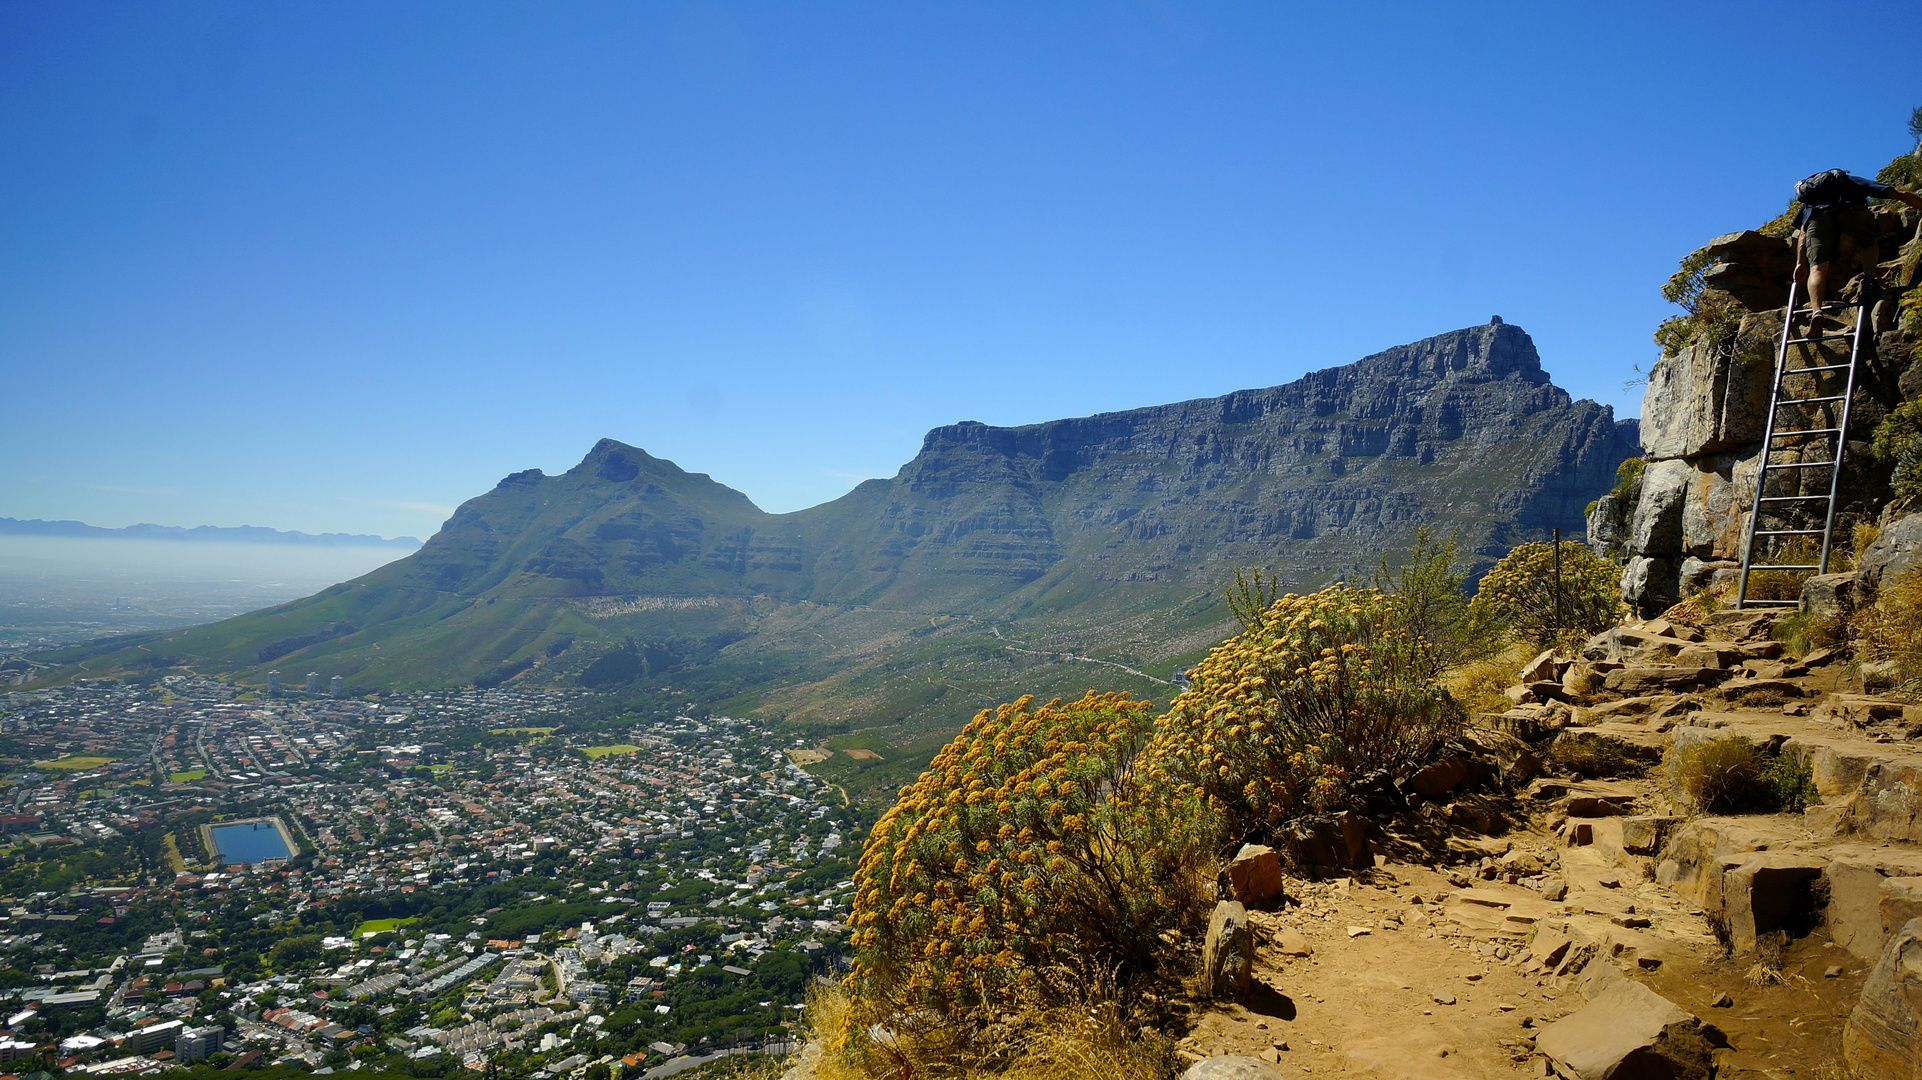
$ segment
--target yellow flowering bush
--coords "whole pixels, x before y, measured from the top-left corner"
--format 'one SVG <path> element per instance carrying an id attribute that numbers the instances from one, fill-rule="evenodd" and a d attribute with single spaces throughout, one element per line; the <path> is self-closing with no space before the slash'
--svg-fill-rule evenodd
<path id="1" fill-rule="evenodd" d="M 1380 591 L 1337 585 L 1307 596 L 1289 594 L 1275 601 L 1248 629 L 1215 648 L 1190 674 L 1192 685 L 1174 701 L 1146 755 L 1153 782 L 1176 806 L 1171 815 L 1220 814 L 1231 835 L 1262 833 L 1298 814 L 1332 809 L 1346 801 L 1352 780 L 1383 770 L 1399 775 L 1420 766 L 1465 720 L 1464 712 L 1428 669 L 1426 649 L 1397 619 L 1394 599 Z"/>
<path id="2" fill-rule="evenodd" d="M 1491 617 L 1508 626 L 1516 638 L 1543 646 L 1571 644 L 1615 625 L 1624 610 L 1620 595 L 1620 568 L 1580 543 L 1565 540 L 1560 546 L 1559 590 L 1557 584 L 1555 544 L 1534 541 L 1516 546 L 1484 575 L 1472 606 L 1486 611 Z"/>
<path id="3" fill-rule="evenodd" d="M 1205 876 L 1196 869 L 1207 855 L 1205 831 L 1168 821 L 1158 803 L 1143 798 L 1135 762 L 1155 725 L 1148 702 L 1091 692 L 1079 701 L 1034 707 L 1030 697 L 978 714 L 877 823 L 863 849 L 850 918 L 857 953 L 848 983 L 856 1000 L 854 1036 L 875 1021 L 895 1030 L 953 1019 L 978 1006 L 1057 1000 L 1071 993 L 1079 972 L 1125 973 L 1150 966 L 1162 931 L 1196 911 Z"/>

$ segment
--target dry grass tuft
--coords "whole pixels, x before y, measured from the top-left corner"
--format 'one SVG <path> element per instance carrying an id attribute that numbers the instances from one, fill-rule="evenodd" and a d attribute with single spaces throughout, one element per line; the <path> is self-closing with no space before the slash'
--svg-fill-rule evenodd
<path id="1" fill-rule="evenodd" d="M 1739 811 L 1754 804 L 1763 785 L 1763 772 L 1766 764 L 1764 752 L 1747 740 L 1737 736 L 1698 743 L 1674 753 L 1673 765 L 1678 782 L 1696 808 L 1705 813 Z"/>
<path id="2" fill-rule="evenodd" d="M 1442 681 L 1451 693 L 1465 708 L 1471 716 L 1483 712 L 1501 712 L 1510 706 L 1503 692 L 1518 681 L 1521 669 L 1535 654 L 1533 645 L 1516 643 L 1484 659 L 1468 663 L 1445 674 Z"/>
<path id="3" fill-rule="evenodd" d="M 1911 570 L 1884 584 L 1874 605 L 1856 613 L 1852 625 L 1859 637 L 1859 655 L 1861 659 L 1893 665 L 1889 673 L 1895 683 L 1912 685 L 1922 681 L 1922 569 Z"/>
<path id="4" fill-rule="evenodd" d="M 1024 1012 L 1005 1020 L 957 1057 L 950 1046 L 922 1047 L 894 1035 L 870 1039 L 865 1055 L 845 1049 L 847 1041 L 836 1037 L 851 1021 L 851 1003 L 846 990 L 835 984 L 817 983 L 808 996 L 806 1046 L 802 1053 L 781 1063 L 785 1066 L 799 1065 L 806 1080 L 889 1080 L 905 1076 L 941 1080 L 1160 1080 L 1173 1073 L 1172 1042 L 1159 1036 L 1130 1037 L 1115 1009 L 1097 1005 Z M 741 1080 L 760 1080 L 762 1073 L 743 1073 Z"/>
<path id="5" fill-rule="evenodd" d="M 1741 737 L 1730 737 L 1697 743 L 1669 753 L 1670 772 L 1698 812 L 1707 813 L 1796 812 L 1821 800 L 1814 784 L 1810 759 L 1805 755 L 1789 751 L 1773 754 Z"/>
<path id="6" fill-rule="evenodd" d="M 1642 765 L 1626 754 L 1617 742 L 1590 735 L 1573 735 L 1565 733 L 1549 748 L 1548 756 L 1551 763 L 1563 770 L 1585 778 L 1602 778 L 1641 772 Z"/>

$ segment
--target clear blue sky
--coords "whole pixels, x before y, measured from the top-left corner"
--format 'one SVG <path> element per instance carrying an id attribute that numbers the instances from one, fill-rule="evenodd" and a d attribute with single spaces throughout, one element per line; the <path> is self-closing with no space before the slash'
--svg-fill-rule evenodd
<path id="1" fill-rule="evenodd" d="M 1867 173 L 1908 147 L 1903 122 L 1921 98 L 1922 4 L 1522 4 L 1474 8 L 1432 4 L 964 3 L 14 3 L 0 19 L 0 516 L 428 535 L 455 504 L 519 468 L 567 469 L 602 435 L 622 439 L 739 488 L 768 510 L 796 510 L 898 469 L 930 426 L 965 419 L 1017 424 L 1264 386 L 1499 313 L 1531 332 L 1558 384 L 1636 415 L 1633 366 L 1651 361 L 1661 281 L 1692 247 L 1780 212 L 1796 178 L 1836 164 Z M 1834 75 L 1804 86 L 1825 49 Z"/>

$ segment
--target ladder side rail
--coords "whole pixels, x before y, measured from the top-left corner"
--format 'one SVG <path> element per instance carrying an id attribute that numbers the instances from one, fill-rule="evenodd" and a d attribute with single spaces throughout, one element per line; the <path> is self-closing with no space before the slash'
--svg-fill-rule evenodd
<path id="1" fill-rule="evenodd" d="M 1835 440 L 1834 467 L 1831 474 L 1826 518 L 1823 531 L 1819 574 L 1828 574 L 1837 506 L 1839 499 L 1839 484 L 1843 463 L 1857 377 L 1859 371 L 1861 346 L 1867 334 L 1870 305 L 1865 301 L 1857 306 L 1857 318 L 1854 339 L 1851 345 L 1850 365 L 1847 377 L 1845 395 L 1842 401 Z M 1874 286 L 1872 274 L 1864 274 L 1863 289 L 1865 293 Z"/>
<path id="2" fill-rule="evenodd" d="M 1769 459 L 1775 434 L 1776 416 L 1781 395 L 1788 351 L 1798 299 L 1799 284 L 1792 277 L 1778 350 L 1769 408 L 1765 421 L 1765 430 L 1759 457 L 1759 465 L 1743 550 L 1736 600 L 1737 610 L 1745 608 L 1756 533 L 1759 524 L 1763 496 L 1769 471 Z"/>

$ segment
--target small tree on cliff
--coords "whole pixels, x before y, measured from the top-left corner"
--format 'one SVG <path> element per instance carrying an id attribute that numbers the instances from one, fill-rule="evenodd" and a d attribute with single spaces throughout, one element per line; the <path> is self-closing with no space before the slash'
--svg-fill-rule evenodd
<path id="1" fill-rule="evenodd" d="M 1624 610 L 1619 593 L 1620 569 L 1579 542 L 1565 541 L 1558 545 L 1538 541 L 1516 546 L 1484 576 L 1473 604 L 1510 629 L 1517 639 L 1546 647 L 1560 645 L 1565 647 L 1615 624 Z"/>

